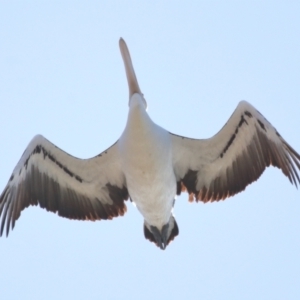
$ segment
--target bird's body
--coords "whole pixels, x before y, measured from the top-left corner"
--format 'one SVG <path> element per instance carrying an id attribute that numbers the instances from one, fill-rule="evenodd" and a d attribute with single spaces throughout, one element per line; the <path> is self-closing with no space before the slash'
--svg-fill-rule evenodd
<path id="1" fill-rule="evenodd" d="M 161 229 L 169 220 L 173 203 L 176 193 L 176 180 L 173 169 L 172 160 L 171 141 L 170 134 L 165 130 L 154 123 L 147 114 L 146 109 L 139 94 L 135 94 L 131 102 L 127 123 L 125 129 L 118 142 L 118 146 L 120 150 L 120 155 L 122 162 L 122 169 L 125 175 L 127 188 L 131 198 L 148 223 L 153 225 Z"/>
<path id="2" fill-rule="evenodd" d="M 144 218 L 144 236 L 163 250 L 179 234 L 178 227 L 172 212 L 176 195 L 184 191 L 188 192 L 190 201 L 196 200 L 205 202 L 222 200 L 244 190 L 246 186 L 258 179 L 267 166 L 272 165 L 281 169 L 285 176 L 295 185 L 299 184 L 300 156 L 280 135 L 276 130 L 255 108 L 245 101 L 241 101 L 227 123 L 216 135 L 209 139 L 193 139 L 172 134 L 154 123 L 146 112 L 147 104 L 139 87 L 125 41 L 120 38 L 120 45 L 129 87 L 129 110 L 127 124 L 121 136 L 115 144 L 97 156 L 89 159 L 78 159 L 64 152 L 40 135 L 33 138 L 21 157 L 0 197 L 0 234 L 2 236 L 5 226 L 7 235 L 24 209 L 30 205 L 38 205 L 63 217 L 81 220 L 90 220 L 111 219 L 126 212 L 125 201 L 129 198 L 133 201 Z"/>

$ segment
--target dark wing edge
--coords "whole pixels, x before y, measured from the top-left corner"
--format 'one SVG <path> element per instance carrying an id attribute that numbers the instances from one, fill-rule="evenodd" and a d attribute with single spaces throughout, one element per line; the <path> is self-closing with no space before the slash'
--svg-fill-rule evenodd
<path id="1" fill-rule="evenodd" d="M 9 230 L 14 228 L 16 220 L 20 217 L 22 210 L 31 205 L 38 205 L 42 208 L 55 213 L 62 217 L 79 220 L 92 220 L 111 219 L 117 216 L 122 216 L 126 211 L 126 206 L 124 202 L 129 197 L 123 174 L 120 169 L 118 159 L 118 153 L 114 145 L 94 158 L 84 160 L 76 158 L 59 149 L 43 137 L 41 135 L 34 137 L 20 159 L 0 197 L 0 237 L 3 233 L 6 224 L 6 237 L 9 233 Z"/>
<path id="2" fill-rule="evenodd" d="M 196 140 L 172 135 L 174 150 L 174 161 L 175 171 L 177 178 L 177 195 L 186 190 L 189 194 L 189 201 L 193 200 L 206 202 L 223 200 L 244 190 L 246 186 L 257 180 L 268 166 L 273 166 L 281 169 L 284 175 L 288 177 L 289 181 L 297 187 L 300 182 L 299 174 L 300 166 L 300 156 L 280 135 L 276 130 L 255 108 L 245 101 L 241 101 L 238 106 L 224 127 L 214 136 L 210 139 L 204 140 Z"/>

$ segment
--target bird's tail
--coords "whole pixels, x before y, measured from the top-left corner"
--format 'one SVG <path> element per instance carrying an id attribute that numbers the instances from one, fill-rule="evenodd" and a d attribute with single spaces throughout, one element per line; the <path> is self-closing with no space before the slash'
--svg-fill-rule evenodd
<path id="1" fill-rule="evenodd" d="M 176 221 L 173 215 L 170 218 L 167 229 L 166 236 L 167 236 L 166 240 L 165 247 L 179 234 L 179 229 Z M 161 246 L 160 246 L 155 238 L 155 237 L 151 230 L 151 226 L 148 225 L 146 221 L 144 221 L 144 234 L 145 238 L 152 242 L 157 246 L 161 248 Z"/>

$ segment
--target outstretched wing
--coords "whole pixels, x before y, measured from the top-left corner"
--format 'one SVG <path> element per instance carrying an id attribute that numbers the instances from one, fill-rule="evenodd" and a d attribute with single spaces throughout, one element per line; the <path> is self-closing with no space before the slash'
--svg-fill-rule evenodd
<path id="1" fill-rule="evenodd" d="M 72 219 L 83 220 L 89 220 L 110 219 L 117 216 L 122 215 L 126 212 L 126 206 L 124 200 L 128 199 L 128 192 L 126 187 L 124 175 L 121 170 L 118 150 L 115 144 L 105 151 L 93 158 L 84 160 L 76 158 L 68 154 L 57 147 L 42 136 L 38 135 L 31 141 L 14 170 L 3 192 L 0 197 L 0 216 L 1 220 L 0 229 L 0 236 L 2 235 L 6 222 L 6 234 L 8 235 L 10 227 L 14 229 L 15 221 L 19 218 L 21 211 L 30 205 L 39 205 L 49 211 L 56 212 L 60 216 Z"/>
<path id="2" fill-rule="evenodd" d="M 258 179 L 267 166 L 272 165 L 281 169 L 288 178 L 292 184 L 300 183 L 299 175 L 300 165 L 300 156 L 280 135 L 276 130 L 255 108 L 245 101 L 241 101 L 228 121 L 225 125 L 216 135 L 209 139 L 200 140 L 187 138 L 172 134 L 171 135 L 173 146 L 173 159 L 174 169 L 177 179 L 177 195 L 186 190 L 190 195 L 190 200 L 200 200 L 204 202 L 221 200 L 233 195 L 244 190 L 247 185 Z"/>

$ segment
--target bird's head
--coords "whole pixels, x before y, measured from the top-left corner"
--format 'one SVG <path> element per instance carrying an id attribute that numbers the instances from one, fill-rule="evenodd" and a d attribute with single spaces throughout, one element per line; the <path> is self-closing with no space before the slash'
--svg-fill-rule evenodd
<path id="1" fill-rule="evenodd" d="M 179 230 L 175 219 L 173 215 L 172 215 L 168 223 L 162 226 L 161 230 L 158 227 L 148 224 L 147 221 L 144 221 L 144 232 L 145 238 L 152 242 L 154 242 L 160 249 L 164 250 L 171 241 L 179 234 Z"/>
<path id="2" fill-rule="evenodd" d="M 138 100 L 143 102 L 142 103 L 144 104 L 146 110 L 147 106 L 147 103 L 139 87 L 139 86 L 134 70 L 132 62 L 128 48 L 125 42 L 122 38 L 120 38 L 119 43 L 120 49 L 124 64 L 128 83 L 129 91 L 129 106 L 131 106 L 131 102 Z"/>

